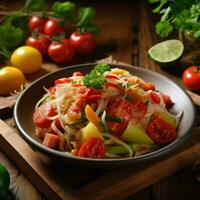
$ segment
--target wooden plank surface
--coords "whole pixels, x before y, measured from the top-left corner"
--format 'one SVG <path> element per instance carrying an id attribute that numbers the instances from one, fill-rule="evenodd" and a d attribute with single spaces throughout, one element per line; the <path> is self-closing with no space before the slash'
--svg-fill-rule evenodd
<path id="1" fill-rule="evenodd" d="M 174 153 L 158 162 L 152 163 L 142 167 L 133 167 L 116 169 L 108 171 L 101 171 L 97 170 L 73 168 L 73 170 L 69 167 L 61 167 L 58 163 L 56 168 L 55 163 L 51 164 L 40 158 L 16 132 L 14 129 L 9 126 L 4 121 L 0 120 L 0 137 L 1 149 L 19 168 L 39 191 L 46 196 L 47 199 L 67 199 L 71 200 L 82 199 L 94 199 L 98 200 L 115 199 L 122 199 L 152 184 L 194 162 L 197 157 L 193 154 L 200 152 L 200 144 L 192 141 L 187 145 L 191 148 L 185 148 L 180 150 L 179 153 Z M 80 184 L 81 180 L 84 183 Z"/>

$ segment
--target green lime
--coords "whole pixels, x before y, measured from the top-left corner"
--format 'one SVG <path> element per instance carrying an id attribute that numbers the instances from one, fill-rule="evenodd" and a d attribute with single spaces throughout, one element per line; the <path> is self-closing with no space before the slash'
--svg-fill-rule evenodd
<path id="1" fill-rule="evenodd" d="M 10 177 L 8 172 L 6 168 L 1 164 L 0 165 L 0 190 L 8 190 L 10 182 Z"/>
<path id="2" fill-rule="evenodd" d="M 148 52 L 149 55 L 152 59 L 160 64 L 168 65 L 171 64 L 179 59 L 183 53 L 184 49 L 183 43 L 179 40 L 173 39 L 171 40 L 167 40 L 159 43 L 151 47 Z"/>

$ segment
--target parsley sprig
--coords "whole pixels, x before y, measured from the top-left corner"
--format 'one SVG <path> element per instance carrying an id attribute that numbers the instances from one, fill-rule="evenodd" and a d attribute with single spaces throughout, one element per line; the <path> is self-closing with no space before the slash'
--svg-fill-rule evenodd
<path id="1" fill-rule="evenodd" d="M 182 32 L 187 32 L 191 35 L 196 38 L 200 38 L 200 4 L 199 0 L 149 0 L 150 3 L 154 3 L 158 6 L 152 11 L 161 15 L 160 21 L 156 23 L 156 33 L 162 37 L 165 37 L 169 35 L 174 29 L 174 28 Z"/>
<path id="2" fill-rule="evenodd" d="M 110 69 L 109 65 L 105 64 L 97 64 L 94 68 L 89 74 L 85 75 L 84 79 L 83 80 L 84 85 L 88 87 L 93 87 L 98 90 L 103 89 L 103 85 L 106 81 L 106 79 L 103 75 L 104 72 L 106 71 L 110 71 Z"/>

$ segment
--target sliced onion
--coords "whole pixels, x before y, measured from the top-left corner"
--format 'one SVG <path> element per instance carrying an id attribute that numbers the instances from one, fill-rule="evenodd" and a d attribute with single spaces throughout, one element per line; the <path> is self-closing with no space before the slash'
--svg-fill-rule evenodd
<path id="1" fill-rule="evenodd" d="M 37 103 L 35 107 L 35 110 L 38 108 L 42 101 L 46 100 L 44 99 L 46 98 L 50 95 L 48 94 L 47 94 L 43 96 Z"/>
<path id="2" fill-rule="evenodd" d="M 106 116 L 106 111 L 104 111 L 101 117 L 102 122 L 105 126 L 106 124 L 105 118 Z"/>
<path id="3" fill-rule="evenodd" d="M 104 100 L 100 100 L 99 106 L 98 107 L 95 113 L 96 113 L 97 117 L 98 116 L 104 107 Z"/>
<path id="4" fill-rule="evenodd" d="M 54 120 L 58 118 L 58 115 L 57 115 L 50 117 L 51 116 L 47 116 L 45 117 L 49 120 Z"/>
<path id="5" fill-rule="evenodd" d="M 119 144 L 125 148 L 126 148 L 129 153 L 129 157 L 132 157 L 133 155 L 133 151 L 131 147 L 121 140 L 114 136 L 108 133 L 105 133 L 102 135 L 111 139 L 116 143 Z"/>
<path id="6" fill-rule="evenodd" d="M 64 135 L 56 126 L 54 121 L 51 123 L 51 127 L 55 133 L 56 133 L 60 136 L 64 136 Z"/>

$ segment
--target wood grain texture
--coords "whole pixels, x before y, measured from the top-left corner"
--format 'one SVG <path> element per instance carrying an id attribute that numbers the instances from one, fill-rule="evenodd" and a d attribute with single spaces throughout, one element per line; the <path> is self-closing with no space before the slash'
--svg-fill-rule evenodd
<path id="1" fill-rule="evenodd" d="M 90 170 L 82 169 L 83 170 L 74 168 L 70 170 L 70 167 L 68 167 L 54 163 L 47 162 L 39 157 L 25 142 L 16 132 L 16 131 L 1 120 L 0 123 L 0 138 L 1 148 L 7 156 L 11 158 L 12 160 L 41 193 L 45 195 L 49 199 L 67 199 L 71 200 L 82 199 L 93 199 L 97 200 L 112 199 L 123 199 L 154 183 L 171 174 L 194 162 L 196 158 L 192 153 L 198 153 L 200 150 L 200 144 L 191 142 L 187 145 L 191 147 L 182 149 L 181 151 L 161 160 L 161 161 L 149 164 L 143 167 L 135 167 L 123 168 L 107 171 Z M 82 185 L 80 183 L 82 179 Z"/>

